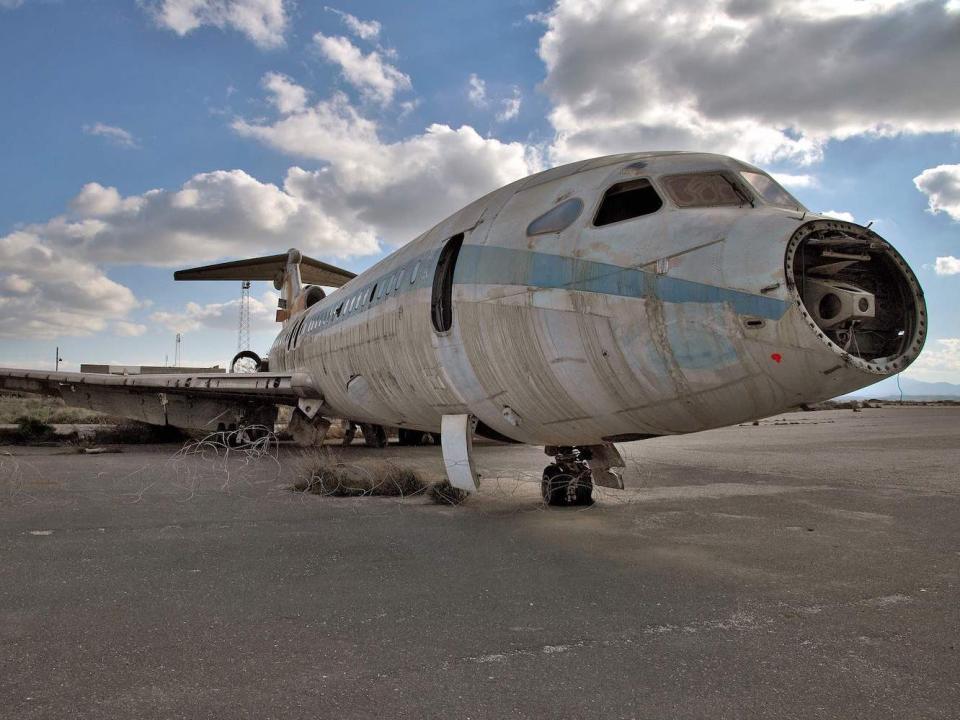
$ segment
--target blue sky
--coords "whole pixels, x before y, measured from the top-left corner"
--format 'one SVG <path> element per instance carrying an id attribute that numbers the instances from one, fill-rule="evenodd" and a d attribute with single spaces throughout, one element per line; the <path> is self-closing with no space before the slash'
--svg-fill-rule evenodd
<path id="1" fill-rule="evenodd" d="M 474 197 L 537 169 L 583 157 L 630 150 L 693 149 L 730 153 L 785 176 L 793 192 L 813 210 L 847 213 L 892 240 L 915 268 L 929 298 L 932 334 L 923 358 L 907 373 L 918 379 L 960 382 L 960 139 L 960 102 L 954 73 L 960 65 L 960 3 L 936 0 L 798 0 L 787 8 L 765 0 L 556 2 L 417 3 L 352 2 L 330 7 L 306 0 L 0 0 L 0 96 L 7 98 L 0 127 L 0 365 L 48 367 L 58 344 L 68 368 L 83 362 L 162 363 L 180 330 L 186 363 L 226 363 L 235 350 L 238 288 L 231 283 L 173 283 L 171 270 L 218 259 L 280 252 L 295 244 L 316 256 L 359 271 Z M 275 333 L 268 284 L 254 283 L 254 349 L 266 351 Z"/>

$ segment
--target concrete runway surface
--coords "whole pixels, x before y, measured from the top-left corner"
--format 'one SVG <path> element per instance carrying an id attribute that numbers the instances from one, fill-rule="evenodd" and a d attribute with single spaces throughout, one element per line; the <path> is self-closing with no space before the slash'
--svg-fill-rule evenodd
<path id="1" fill-rule="evenodd" d="M 547 510 L 539 502 L 538 479 L 546 460 L 539 448 L 480 445 L 477 453 L 485 490 L 462 507 L 437 507 L 422 499 L 323 498 L 289 492 L 299 456 L 282 447 L 276 460 L 175 455 L 178 446 L 126 447 L 121 455 L 66 455 L 49 448 L 4 448 L 14 456 L 0 455 L 0 718 L 958 718 L 960 704 L 960 408 L 889 408 L 797 413 L 746 426 L 623 445 L 629 460 L 625 491 L 598 490 L 594 508 Z M 439 448 L 370 450 L 356 446 L 343 459 L 384 457 L 415 463 L 430 474 L 440 473 Z"/>

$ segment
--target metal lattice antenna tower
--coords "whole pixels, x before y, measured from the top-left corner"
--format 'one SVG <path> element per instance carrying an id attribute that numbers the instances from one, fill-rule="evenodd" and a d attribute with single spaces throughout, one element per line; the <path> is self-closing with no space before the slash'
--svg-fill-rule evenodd
<path id="1" fill-rule="evenodd" d="M 245 279 L 241 286 L 241 296 L 239 312 L 238 335 L 238 340 L 237 351 L 250 349 L 250 292 L 251 282 Z"/>

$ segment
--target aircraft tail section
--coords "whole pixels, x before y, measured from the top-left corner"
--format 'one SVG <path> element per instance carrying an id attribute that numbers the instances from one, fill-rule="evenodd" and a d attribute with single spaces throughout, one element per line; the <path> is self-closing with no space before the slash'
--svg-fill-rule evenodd
<path id="1" fill-rule="evenodd" d="M 305 308 L 312 293 L 303 293 L 303 284 L 339 288 L 356 276 L 353 272 L 302 255 L 299 250 L 292 248 L 285 254 L 281 254 L 228 262 L 177 271 L 173 274 L 175 280 L 228 280 L 233 281 L 272 280 L 276 289 L 281 291 L 276 318 L 278 322 L 286 322 L 296 312 Z M 319 298 L 324 296 L 318 286 Z"/>

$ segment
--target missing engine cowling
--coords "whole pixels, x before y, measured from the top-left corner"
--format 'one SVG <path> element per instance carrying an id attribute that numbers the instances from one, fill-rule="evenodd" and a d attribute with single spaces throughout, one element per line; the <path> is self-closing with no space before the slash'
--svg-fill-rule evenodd
<path id="1" fill-rule="evenodd" d="M 926 310 L 922 291 L 911 269 L 892 246 L 871 230 L 847 222 L 828 220 L 817 220 L 804 225 L 795 233 L 788 246 L 786 261 L 787 278 L 801 312 L 810 326 L 827 345 L 862 368 L 877 373 L 899 372 L 917 357 L 922 347 L 926 331 Z"/>

